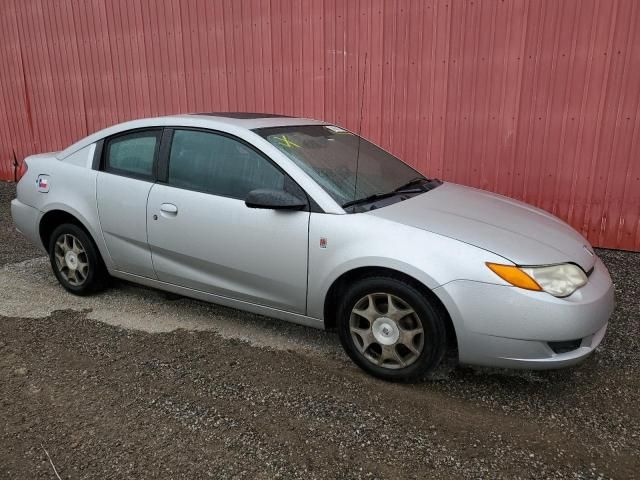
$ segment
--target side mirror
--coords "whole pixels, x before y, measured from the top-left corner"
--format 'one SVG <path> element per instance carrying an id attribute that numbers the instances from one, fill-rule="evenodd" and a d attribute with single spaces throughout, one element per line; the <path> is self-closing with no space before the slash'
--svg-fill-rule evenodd
<path id="1" fill-rule="evenodd" d="M 286 210 L 301 210 L 307 206 L 307 202 L 283 190 L 267 189 L 257 189 L 249 192 L 245 200 L 246 207 L 263 209 Z"/>

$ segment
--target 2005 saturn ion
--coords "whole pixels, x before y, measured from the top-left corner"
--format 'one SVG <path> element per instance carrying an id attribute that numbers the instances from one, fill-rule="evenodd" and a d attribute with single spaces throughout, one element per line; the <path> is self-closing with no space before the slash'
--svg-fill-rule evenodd
<path id="1" fill-rule="evenodd" d="M 605 267 L 582 236 L 549 213 L 501 196 L 425 177 L 390 154 L 357 135 L 325 122 L 265 114 L 216 113 L 171 116 L 127 122 L 96 133 L 60 152 L 29 156 L 11 210 L 17 229 L 48 252 L 55 275 L 65 289 L 82 296 L 102 288 L 109 275 L 171 292 L 316 327 L 337 328 L 344 348 L 354 362 L 369 373 L 385 379 L 409 379 L 423 374 L 440 362 L 446 350 L 457 351 L 460 363 L 540 369 L 573 365 L 588 356 L 602 341 L 614 303 L 612 282 Z"/>

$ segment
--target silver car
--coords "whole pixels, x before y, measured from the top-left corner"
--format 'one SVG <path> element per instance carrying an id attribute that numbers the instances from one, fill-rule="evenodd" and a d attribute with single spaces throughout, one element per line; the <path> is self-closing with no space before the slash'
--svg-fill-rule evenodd
<path id="1" fill-rule="evenodd" d="M 548 213 L 506 197 L 426 177 L 382 149 L 346 129 L 320 121 L 263 114 L 215 113 L 172 116 L 131 121 L 102 130 L 59 152 L 27 157 L 27 170 L 18 185 L 11 212 L 18 230 L 49 254 L 53 271 L 64 289 L 82 296 L 102 289 L 110 276 L 195 298 L 319 328 L 336 328 L 347 354 L 365 371 L 388 380 L 415 378 L 437 365 L 447 351 L 456 352 L 461 363 L 505 367 L 543 369 L 573 365 L 588 356 L 602 340 L 614 305 L 613 286 L 606 268 L 580 233 Z"/>

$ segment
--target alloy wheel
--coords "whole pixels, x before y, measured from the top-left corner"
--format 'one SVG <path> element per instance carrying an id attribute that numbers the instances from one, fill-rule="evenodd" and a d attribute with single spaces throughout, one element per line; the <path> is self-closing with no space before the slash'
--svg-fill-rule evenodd
<path id="1" fill-rule="evenodd" d="M 393 369 L 405 368 L 416 361 L 424 349 L 424 330 L 421 320 L 413 308 L 399 297 L 388 293 L 373 293 L 365 296 L 356 302 L 351 312 L 349 323 L 350 334 L 356 347 L 363 356 L 373 364 L 384 368 Z"/>
<path id="2" fill-rule="evenodd" d="M 66 233 L 57 238 L 54 249 L 55 265 L 62 276 L 71 286 L 80 286 L 86 281 L 89 270 L 89 262 L 86 250 L 78 238 L 71 234 Z"/>

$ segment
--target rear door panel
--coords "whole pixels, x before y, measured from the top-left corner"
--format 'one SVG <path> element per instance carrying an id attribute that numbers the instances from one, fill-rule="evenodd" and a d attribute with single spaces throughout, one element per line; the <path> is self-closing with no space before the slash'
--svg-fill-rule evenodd
<path id="1" fill-rule="evenodd" d="M 154 181 L 162 132 L 162 128 L 145 128 L 122 132 L 106 139 L 101 147 L 99 167 L 96 184 L 96 199 L 101 229 L 105 243 L 116 270 L 150 278 L 155 278 L 147 237 L 147 204 L 148 196 Z"/>
<path id="2" fill-rule="evenodd" d="M 104 172 L 98 172 L 97 179 L 97 201 L 99 218 L 104 240 L 116 270 L 151 278 L 155 278 L 150 252 L 147 241 L 146 216 L 146 208 L 148 195 L 153 183 L 147 181 L 135 179 Z"/>

